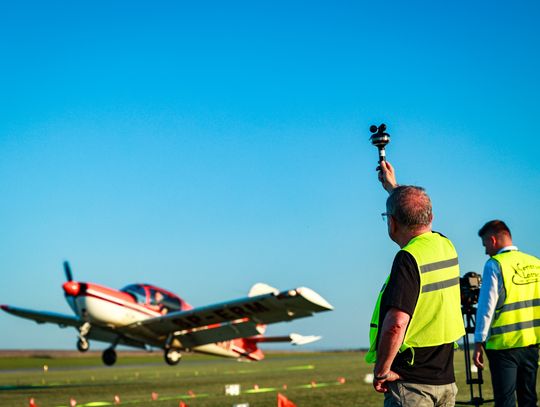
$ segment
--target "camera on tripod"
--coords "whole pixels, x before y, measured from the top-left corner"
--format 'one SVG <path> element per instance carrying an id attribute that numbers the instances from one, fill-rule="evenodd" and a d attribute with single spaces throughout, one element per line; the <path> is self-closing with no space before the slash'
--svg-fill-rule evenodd
<path id="1" fill-rule="evenodd" d="M 476 308 L 475 306 L 478 302 L 482 280 L 481 276 L 477 273 L 472 271 L 465 274 L 460 280 L 461 304 L 462 312 L 465 324 L 465 334 L 463 338 L 463 347 L 465 360 L 466 382 L 470 387 L 470 392 L 471 400 L 466 402 L 456 401 L 455 405 L 466 405 L 479 406 L 494 400 L 485 400 L 482 395 L 482 389 L 483 379 L 481 370 L 477 370 L 477 377 L 473 377 L 471 366 L 470 346 L 469 335 L 473 335 L 475 331 Z M 477 385 L 477 395 L 475 395 L 474 386 Z"/>
<path id="2" fill-rule="evenodd" d="M 463 314 L 471 313 L 478 301 L 480 290 L 482 278 L 479 274 L 471 271 L 467 273 L 462 277 L 460 279 L 461 300 L 462 310 Z"/>

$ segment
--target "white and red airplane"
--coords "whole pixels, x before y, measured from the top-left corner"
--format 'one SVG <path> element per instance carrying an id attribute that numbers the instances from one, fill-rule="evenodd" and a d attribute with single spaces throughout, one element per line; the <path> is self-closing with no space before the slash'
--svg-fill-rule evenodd
<path id="1" fill-rule="evenodd" d="M 89 350 L 89 339 L 112 344 L 102 352 L 102 360 L 107 365 L 113 365 L 117 358 L 115 347 L 120 344 L 139 348 L 156 347 L 163 349 L 165 361 L 172 366 L 180 361 L 182 351 L 191 351 L 227 357 L 261 360 L 265 356 L 257 346 L 260 342 L 288 342 L 299 345 L 319 340 L 320 336 L 303 336 L 295 333 L 288 336 L 267 337 L 263 335 L 266 325 L 310 316 L 317 312 L 332 310 L 332 306 L 323 298 L 311 289 L 302 287 L 281 292 L 265 284 L 254 284 L 247 297 L 206 306 L 194 308 L 176 295 L 168 291 L 149 284 L 132 284 L 117 290 L 96 284 L 73 281 L 71 269 L 67 261 L 63 263 L 67 280 L 63 285 L 66 300 L 76 315 L 66 315 L 45 311 L 39 311 L 4 305 L 0 306 L 6 312 L 41 323 L 54 323 L 62 327 L 72 326 L 78 330 L 77 349 L 82 352 Z"/>

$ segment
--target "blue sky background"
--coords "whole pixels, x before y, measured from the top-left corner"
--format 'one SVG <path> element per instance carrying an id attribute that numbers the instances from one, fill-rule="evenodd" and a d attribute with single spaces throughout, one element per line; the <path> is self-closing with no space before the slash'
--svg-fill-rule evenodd
<path id="1" fill-rule="evenodd" d="M 133 282 L 150 282 L 175 292 L 195 306 L 244 296 L 252 284 L 262 281 L 282 289 L 305 285 L 317 291 L 336 307 L 334 312 L 269 328 L 271 335 L 292 332 L 323 335 L 318 348 L 343 348 L 367 346 L 369 319 L 379 289 L 389 271 L 397 246 L 389 240 L 382 218 L 386 196 L 376 180 L 377 150 L 368 143 L 370 125 L 385 122 L 392 137 L 387 156 L 397 169 L 399 183 L 422 184 L 433 198 L 435 227 L 453 240 L 459 252 L 462 272 L 480 271 L 486 259 L 476 230 L 492 217 L 506 220 L 520 249 L 539 255 L 540 166 L 538 129 L 540 81 L 540 7 L 538 1 L 458 1 L 444 3 L 425 1 L 396 2 L 348 1 L 197 2 L 3 2 L 0 10 L 0 303 L 70 313 L 60 286 L 64 281 L 62 260 L 70 260 L 75 278 L 119 288 Z M 76 331 L 41 325 L 0 313 L 0 348 L 75 348 Z"/>

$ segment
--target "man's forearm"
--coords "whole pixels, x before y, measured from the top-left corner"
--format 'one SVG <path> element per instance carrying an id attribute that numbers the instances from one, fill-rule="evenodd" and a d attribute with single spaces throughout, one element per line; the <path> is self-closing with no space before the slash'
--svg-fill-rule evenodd
<path id="1" fill-rule="evenodd" d="M 382 376 L 388 373 L 391 369 L 392 363 L 402 344 L 408 323 L 410 318 L 409 315 L 397 309 L 393 308 L 386 314 L 382 327 L 380 340 L 377 349 L 377 360 L 374 371 L 375 376 Z"/>

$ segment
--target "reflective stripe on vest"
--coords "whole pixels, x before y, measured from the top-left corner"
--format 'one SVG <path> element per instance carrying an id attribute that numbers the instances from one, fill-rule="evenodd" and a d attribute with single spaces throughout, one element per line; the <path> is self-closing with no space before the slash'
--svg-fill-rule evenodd
<path id="1" fill-rule="evenodd" d="M 524 347 L 540 343 L 540 259 L 518 251 L 514 250 L 495 255 L 491 258 L 499 263 L 506 294 L 505 300 L 502 306 L 496 309 L 487 342 L 485 348 L 495 350 Z"/>
<path id="2" fill-rule="evenodd" d="M 454 342 L 465 334 L 461 310 L 459 282 L 459 268 L 457 254 L 452 244 L 449 240 L 437 233 L 428 232 L 412 239 L 403 249 L 412 255 L 417 263 L 420 279 L 420 292 L 413 315 L 408 326 L 400 352 L 409 348 L 435 346 Z M 380 304 L 383 292 L 381 292 L 375 307 L 370 327 L 370 349 L 366 356 L 366 362 L 375 362 L 379 320 Z"/>

